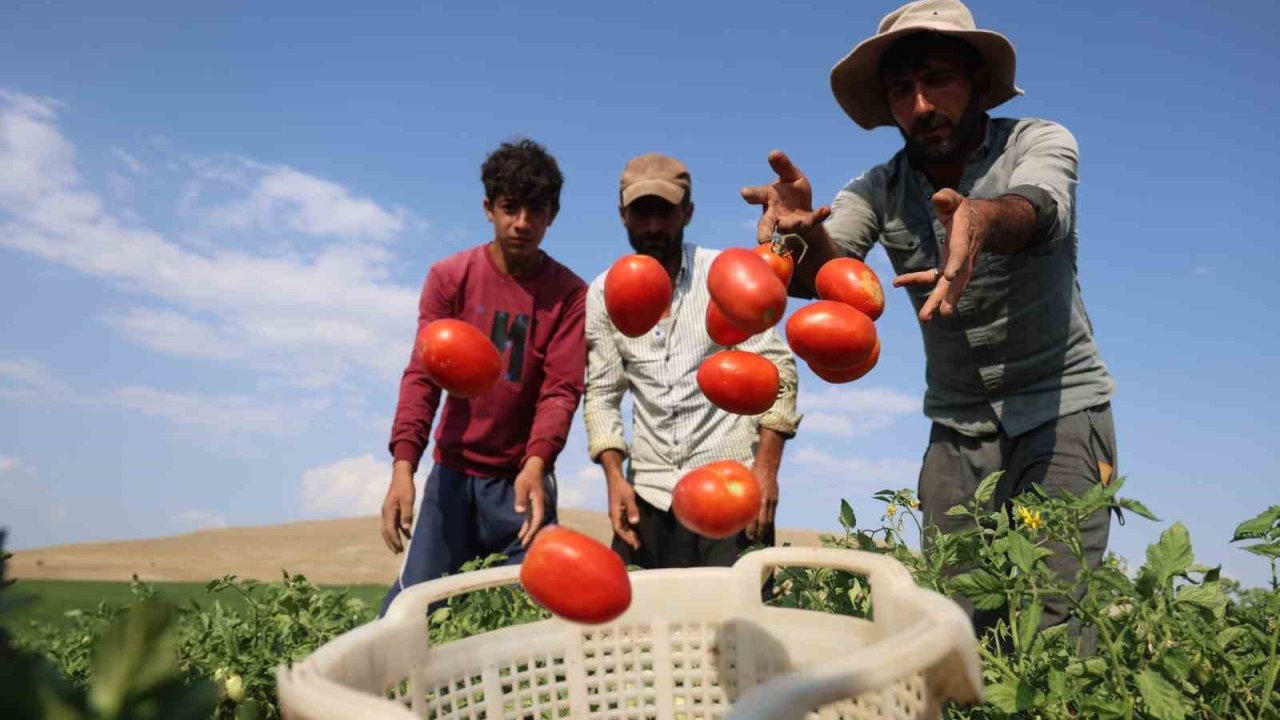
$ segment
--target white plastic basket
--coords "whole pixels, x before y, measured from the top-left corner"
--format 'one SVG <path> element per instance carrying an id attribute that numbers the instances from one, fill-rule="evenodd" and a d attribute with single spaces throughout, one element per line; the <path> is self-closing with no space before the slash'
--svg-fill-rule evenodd
<path id="1" fill-rule="evenodd" d="M 428 644 L 425 610 L 432 602 L 455 595 L 518 582 L 519 567 L 503 567 L 465 573 L 411 587 L 398 596 L 384 617 L 334 639 L 303 660 L 277 670 L 278 696 L 284 716 L 292 720 L 556 718 L 660 720 L 731 719 L 894 719 L 939 718 L 943 702 L 980 702 L 983 692 L 976 640 L 968 618 L 955 602 L 917 586 L 901 564 L 889 557 L 852 550 L 784 547 L 748 552 L 732 567 L 634 571 L 631 575 L 633 602 L 617 620 L 603 625 L 583 625 L 555 618 L 502 629 L 435 646 Z M 824 567 L 864 574 L 870 582 L 874 621 L 812 611 L 770 607 L 761 603 L 762 578 L 772 567 Z"/>

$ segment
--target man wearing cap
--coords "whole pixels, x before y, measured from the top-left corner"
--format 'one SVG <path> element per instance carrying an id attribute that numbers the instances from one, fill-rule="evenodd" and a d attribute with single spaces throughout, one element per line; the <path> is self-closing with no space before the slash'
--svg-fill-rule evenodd
<path id="1" fill-rule="evenodd" d="M 800 418 L 796 412 L 797 375 L 793 356 L 774 329 L 752 337 L 738 348 L 763 355 L 778 366 L 781 386 L 775 404 L 762 415 L 751 417 L 728 413 L 709 403 L 696 382 L 697 369 L 704 360 L 721 349 L 706 332 L 705 315 L 710 298 L 706 283 L 707 270 L 718 252 L 684 242 L 682 233 L 692 218 L 691 177 L 683 163 L 666 155 L 648 154 L 631 159 L 621 175 L 619 213 L 633 250 L 661 261 L 673 282 L 673 301 L 657 326 L 641 337 L 629 338 L 614 328 L 604 307 L 604 272 L 590 286 L 586 300 L 587 378 L 583 411 L 591 459 L 602 466 L 608 486 L 609 513 L 614 531 L 613 548 L 627 563 L 646 568 L 731 565 L 751 544 L 774 544 L 774 513 L 778 495 L 777 475 L 785 439 L 794 435 Z M 738 536 L 718 540 L 700 536 L 683 527 L 670 511 L 673 488 L 683 475 L 707 463 L 730 458 L 752 467 L 762 486 L 762 504 L 756 520 Z M 623 396 L 629 389 L 633 396 L 632 444 L 626 442 L 621 410 Z"/>
<path id="2" fill-rule="evenodd" d="M 882 19 L 876 35 L 858 45 L 831 70 L 830 85 L 840 107 L 862 128 L 897 127 L 906 145 L 888 161 L 857 176 L 837 193 L 830 207 L 813 208 L 809 182 L 781 151 L 769 154 L 776 182 L 743 190 L 744 199 L 763 208 L 758 237 L 763 243 L 776 230 L 801 234 L 810 247 L 788 290 L 797 297 L 812 297 L 815 272 L 827 261 L 838 256 L 865 257 L 877 241 L 884 247 L 897 274 L 893 286 L 905 288 L 918 315 L 926 354 L 925 414 L 934 422 L 919 479 L 919 496 L 925 520 L 945 533 L 960 529 L 966 520 L 945 515 L 947 508 L 968 501 L 985 475 L 1003 470 L 993 502 L 1002 507 L 1031 486 L 1079 494 L 1114 477 L 1116 442 L 1109 401 L 1115 384 L 1099 354 L 1077 280 L 1076 194 L 1078 155 L 1076 139 L 1061 124 L 1034 118 L 993 118 L 986 112 L 1023 92 L 1015 85 L 1015 51 L 1004 35 L 977 29 L 968 8 L 956 0 L 926 0 L 902 6 Z M 1087 562 L 1100 564 L 1109 536 L 1110 512 L 1100 509 L 1081 528 Z M 1067 601 L 1056 597 L 1045 604 L 1044 627 L 1066 620 Z M 1048 561 L 1061 576 L 1074 577 L 1078 565 L 1063 551 Z M 974 616 L 980 628 L 990 620 Z"/>

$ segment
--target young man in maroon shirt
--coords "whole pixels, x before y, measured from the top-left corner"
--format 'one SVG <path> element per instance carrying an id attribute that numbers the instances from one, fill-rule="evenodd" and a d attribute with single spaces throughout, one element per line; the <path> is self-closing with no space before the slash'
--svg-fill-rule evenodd
<path id="1" fill-rule="evenodd" d="M 494 240 L 443 259 L 430 268 L 421 294 L 418 329 L 441 317 L 464 319 L 487 333 L 503 355 L 503 372 L 495 388 L 473 399 L 447 398 L 435 435 L 434 464 L 428 476 L 415 525 L 413 476 L 427 443 L 442 391 L 424 376 L 416 345 L 403 375 L 389 446 L 395 463 L 382 511 L 382 537 L 394 554 L 404 551 L 403 536 L 411 540 L 399 577 L 384 601 L 382 613 L 403 588 L 459 571 L 464 562 L 496 552 L 508 556 L 507 564 L 519 563 L 538 528 L 557 520 L 553 465 L 563 446 L 584 387 L 585 342 L 584 325 L 586 283 L 539 248 L 558 211 L 562 176 L 554 158 L 532 140 L 501 144 L 483 163 L 484 212 L 494 227 Z"/>

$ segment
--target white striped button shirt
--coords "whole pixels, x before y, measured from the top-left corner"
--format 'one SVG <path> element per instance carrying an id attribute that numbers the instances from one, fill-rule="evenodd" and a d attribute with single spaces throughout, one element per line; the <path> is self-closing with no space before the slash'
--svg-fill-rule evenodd
<path id="1" fill-rule="evenodd" d="M 796 406 L 798 379 L 794 357 L 774 327 L 751 338 L 737 348 L 758 353 L 772 361 L 780 371 L 779 395 L 772 408 L 759 416 L 743 416 L 722 411 L 707 400 L 697 384 L 696 375 L 701 362 L 722 349 L 708 337 L 704 317 L 710 297 L 706 284 L 707 271 L 718 251 L 684 243 L 681 268 L 674 285 L 671 313 L 641 338 L 629 338 L 613 327 L 605 308 L 603 292 L 606 270 L 591 283 L 586 302 L 586 332 L 588 353 L 584 416 L 591 460 L 596 461 L 604 450 L 615 449 L 630 457 L 626 474 L 639 496 L 662 511 L 669 509 L 674 486 L 685 473 L 716 460 L 735 459 L 751 467 L 759 441 L 760 425 L 791 437 L 801 421 Z M 621 408 L 623 396 L 629 389 L 633 396 L 633 441 L 629 450 L 625 436 Z"/>

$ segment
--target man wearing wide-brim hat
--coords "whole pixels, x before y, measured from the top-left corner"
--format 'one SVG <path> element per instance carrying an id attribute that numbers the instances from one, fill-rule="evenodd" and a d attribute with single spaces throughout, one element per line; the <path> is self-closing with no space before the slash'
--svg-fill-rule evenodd
<path id="1" fill-rule="evenodd" d="M 813 298 L 815 272 L 828 260 L 845 255 L 863 259 L 877 241 L 883 246 L 897 274 L 892 285 L 905 288 L 918 314 L 926 355 L 925 414 L 934 422 L 919 479 L 919 497 L 925 520 L 946 534 L 973 521 L 945 515 L 949 507 L 969 502 L 982 478 L 1002 470 L 992 503 L 1006 508 L 1030 486 L 1078 495 L 1114 477 L 1117 450 L 1109 401 L 1115 384 L 1099 354 L 1077 281 L 1076 193 L 1078 154 L 1076 139 L 1061 125 L 1037 118 L 991 118 L 988 111 L 1023 93 L 1015 83 L 1016 54 L 1008 38 L 976 27 L 971 11 L 956 0 L 925 0 L 902 6 L 883 18 L 875 35 L 857 45 L 830 72 L 831 89 L 840 108 L 861 128 L 897 127 L 905 147 L 886 162 L 860 174 L 838 192 L 830 206 L 813 209 L 810 183 L 783 153 L 775 150 L 768 157 L 777 181 L 743 190 L 744 199 L 763 208 L 758 240 L 769 241 L 774 233 L 799 233 L 809 246 L 788 290 L 795 297 Z M 1082 529 L 1086 560 L 1100 564 L 1108 540 L 1110 514 L 1105 508 L 1090 516 Z M 1046 604 L 1042 625 L 1047 626 L 1067 620 L 1067 602 L 1059 598 Z M 1079 566 L 1063 551 L 1048 561 L 1062 577 L 1073 578 Z M 980 629 L 989 620 L 975 612 Z"/>

